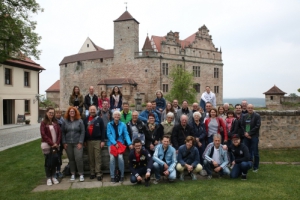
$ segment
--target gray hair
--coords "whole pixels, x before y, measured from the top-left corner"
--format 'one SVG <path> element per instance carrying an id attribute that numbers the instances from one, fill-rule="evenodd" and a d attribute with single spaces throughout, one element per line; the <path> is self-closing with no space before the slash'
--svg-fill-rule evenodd
<path id="1" fill-rule="evenodd" d="M 166 116 L 169 117 L 170 117 L 174 118 L 174 113 L 170 112 L 168 112 Z"/>
<path id="2" fill-rule="evenodd" d="M 187 115 L 183 114 L 182 116 L 181 114 L 180 121 L 181 121 L 183 117 L 186 117 L 188 122 L 189 117 Z"/>
<path id="3" fill-rule="evenodd" d="M 139 115 L 139 112 L 135 110 L 136 111 L 131 112 L 133 113 L 131 114 L 136 113 Z"/>
<path id="4" fill-rule="evenodd" d="M 224 106 L 226 105 L 229 106 L 229 103 L 224 103 L 223 107 Z"/>
<path id="5" fill-rule="evenodd" d="M 213 137 L 213 141 L 216 137 L 217 138 L 221 140 L 222 140 L 222 138 L 221 134 L 214 134 Z"/>
<path id="6" fill-rule="evenodd" d="M 113 113 L 113 117 L 117 114 L 121 115 L 121 112 L 119 110 L 115 110 Z"/>
<path id="7" fill-rule="evenodd" d="M 193 117 L 194 119 L 197 114 L 201 119 L 201 113 L 197 111 L 193 113 Z"/>

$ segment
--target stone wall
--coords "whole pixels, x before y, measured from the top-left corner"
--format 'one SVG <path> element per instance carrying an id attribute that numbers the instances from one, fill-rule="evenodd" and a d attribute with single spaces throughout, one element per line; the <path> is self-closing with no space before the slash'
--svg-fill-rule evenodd
<path id="1" fill-rule="evenodd" d="M 259 145 L 260 148 L 287 148 L 300 147 L 300 111 L 295 111 L 289 110 L 291 111 L 256 111 L 260 114 L 261 118 L 260 138 Z"/>

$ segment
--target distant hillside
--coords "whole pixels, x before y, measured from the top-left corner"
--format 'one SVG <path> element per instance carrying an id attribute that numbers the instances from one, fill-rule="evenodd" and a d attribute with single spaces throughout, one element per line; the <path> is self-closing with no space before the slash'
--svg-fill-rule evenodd
<path id="1" fill-rule="evenodd" d="M 255 108 L 256 107 L 263 107 L 267 106 L 265 104 L 265 98 L 224 98 L 223 101 L 223 103 L 228 103 L 233 105 L 238 104 L 240 104 L 242 100 L 247 100 L 247 102 L 253 104 Z"/>

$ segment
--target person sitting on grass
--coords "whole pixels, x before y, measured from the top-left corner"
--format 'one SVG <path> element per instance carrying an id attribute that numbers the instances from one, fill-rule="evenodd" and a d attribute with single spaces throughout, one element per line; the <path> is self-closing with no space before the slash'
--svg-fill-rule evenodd
<path id="1" fill-rule="evenodd" d="M 200 158 L 198 149 L 193 145 L 196 143 L 195 137 L 189 136 L 185 138 L 185 144 L 179 147 L 178 152 L 178 162 L 176 166 L 176 168 L 180 174 L 180 180 L 184 182 L 184 170 L 186 169 L 193 180 L 197 180 L 197 178 L 195 174 L 200 172 L 202 169 L 202 167 L 200 163 Z"/>
<path id="2" fill-rule="evenodd" d="M 173 148 L 170 144 L 170 138 L 168 135 L 164 135 L 162 140 L 162 144 L 157 145 L 153 157 L 153 161 L 154 161 L 153 165 L 156 181 L 155 179 L 154 184 L 158 184 L 160 181 L 161 175 L 166 176 L 170 182 L 174 181 L 176 178 L 176 172 L 175 168 L 177 160 L 176 157 L 177 157 L 175 148 Z"/>
<path id="3" fill-rule="evenodd" d="M 208 179 L 212 179 L 212 170 L 219 174 L 219 177 L 222 177 L 223 175 L 227 175 L 231 174 L 227 166 L 228 162 L 229 162 L 227 150 L 224 150 L 224 148 L 227 149 L 227 147 L 222 148 L 224 147 L 221 144 L 221 137 L 223 137 L 219 134 L 214 134 L 213 137 L 213 142 L 207 145 L 207 146 L 204 153 L 203 152 L 204 164 L 204 168 L 206 171 L 208 175 Z"/>
<path id="4" fill-rule="evenodd" d="M 134 149 L 130 151 L 128 162 L 129 162 L 129 166 L 131 174 L 131 175 L 130 179 L 131 183 L 141 183 L 143 178 L 141 177 L 145 175 L 145 187 L 149 186 L 149 184 L 151 172 L 153 165 L 152 157 L 151 156 L 147 150 L 142 148 L 142 143 L 140 139 L 136 139 L 133 141 L 133 145 Z"/>

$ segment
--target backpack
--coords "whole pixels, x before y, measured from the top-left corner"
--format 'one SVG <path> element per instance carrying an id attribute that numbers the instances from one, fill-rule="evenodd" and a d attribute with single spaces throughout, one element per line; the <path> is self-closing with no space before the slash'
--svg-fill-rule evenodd
<path id="1" fill-rule="evenodd" d="M 61 164 L 60 157 L 58 154 L 58 149 L 56 148 L 50 148 L 50 153 L 46 155 L 45 162 L 45 167 L 50 168 L 48 169 L 53 169 L 60 165 Z"/>
<path id="2" fill-rule="evenodd" d="M 117 167 L 116 166 L 114 173 L 115 174 L 114 178 L 115 182 L 119 182 L 121 177 L 121 173 L 119 168 Z"/>
<path id="3" fill-rule="evenodd" d="M 70 168 L 69 164 L 67 164 L 64 168 L 63 172 L 62 172 L 64 176 L 68 176 L 71 175 Z"/>

